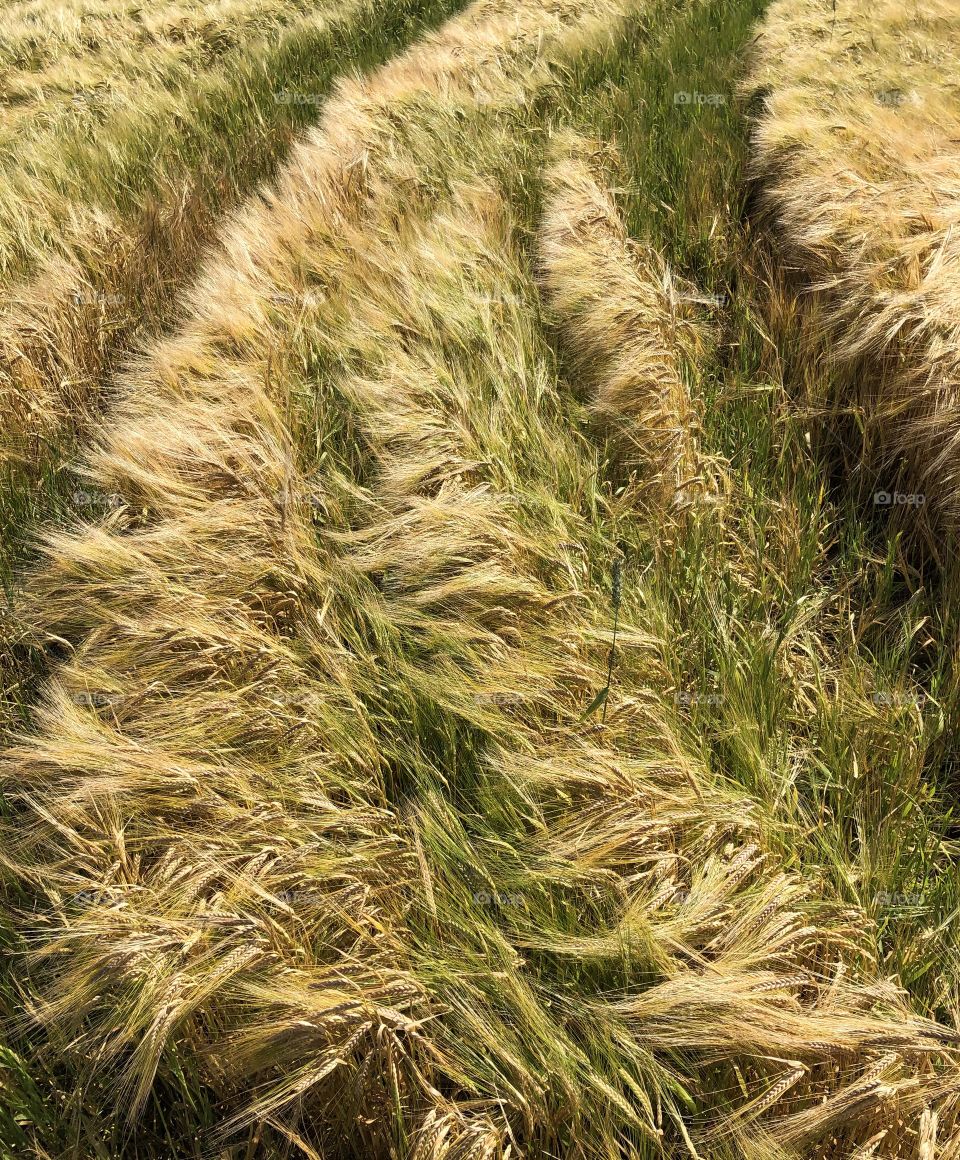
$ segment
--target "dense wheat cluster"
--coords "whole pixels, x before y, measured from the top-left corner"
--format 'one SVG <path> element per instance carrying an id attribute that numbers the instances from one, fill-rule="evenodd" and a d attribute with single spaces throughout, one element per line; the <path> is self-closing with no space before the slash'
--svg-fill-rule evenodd
<path id="1" fill-rule="evenodd" d="M 639 487 L 660 504 L 683 505 L 703 482 L 695 442 L 696 420 L 681 366 L 683 346 L 697 349 L 697 329 L 679 314 L 669 271 L 655 255 L 633 246 L 616 207 L 591 170 L 589 145 L 576 139 L 567 145 L 569 155 L 558 160 L 550 171 L 551 190 L 541 234 L 543 283 L 561 324 L 568 328 L 569 361 L 587 378 L 594 374 L 592 409 L 612 442 L 621 446 L 623 459 L 637 467 Z"/>
<path id="2" fill-rule="evenodd" d="M 906 563 L 895 531 L 863 517 L 850 484 L 812 440 L 811 394 L 862 366 L 842 327 L 889 327 L 853 260 L 831 288 L 834 364 L 783 264 L 804 251 L 780 205 L 795 182 L 817 191 L 816 152 L 796 150 L 788 170 L 769 153 L 788 115 L 771 92 L 750 123 L 734 99 L 756 20 L 763 18 L 758 63 L 786 42 L 795 61 L 867 20 L 842 10 L 832 33 L 815 6 L 672 0 L 482 0 L 469 4 L 359 3 L 321 8 L 279 3 L 163 8 L 17 6 L 2 39 L 9 152 L 11 225 L 4 276 L 1 573 L 7 594 L 0 656 L 3 918 L 0 1156 L 583 1160 L 944 1160 L 960 1156 L 960 884 L 953 831 L 956 603 L 949 570 Z M 860 259 L 889 243 L 882 202 L 862 198 Z M 949 304 L 927 297 L 904 343 L 943 336 Z M 871 42 L 892 86 L 909 83 L 900 39 Z M 879 352 L 887 403 L 920 364 Z M 827 71 L 806 77 L 810 121 L 833 100 Z M 948 172 L 938 118 L 923 128 L 925 158 Z M 116 110 L 70 109 L 75 89 L 115 94 Z M 889 144 L 872 122 L 849 149 L 860 161 Z M 746 181 L 751 131 L 760 202 Z M 948 58 L 922 56 L 931 85 Z"/>
<path id="3" fill-rule="evenodd" d="M 797 272 L 818 301 L 812 330 L 829 341 L 830 356 L 844 372 L 833 407 L 862 415 L 869 461 L 888 491 L 903 477 L 923 496 L 935 528 L 956 531 L 960 514 L 958 385 L 960 381 L 960 186 L 960 9 L 949 0 L 901 4 L 839 0 L 832 10 L 818 0 L 775 0 L 764 22 L 744 88 L 757 91 L 766 109 L 756 125 L 753 171 L 761 186 L 760 199 L 786 263 Z"/>
<path id="4" fill-rule="evenodd" d="M 280 0 L 275 4 L 174 7 L 150 11 L 98 4 L 21 14 L 0 32 L 5 118 L 0 189 L 0 281 L 5 303 L 0 325 L 0 461 L 36 465 L 36 459 L 64 446 L 99 411 L 109 374 L 138 337 L 177 315 L 176 295 L 185 288 L 223 213 L 273 169 L 289 147 L 291 131 L 314 116 L 338 66 L 384 54 L 399 35 L 408 35 L 426 15 L 443 15 L 452 5 L 387 1 L 307 5 Z"/>

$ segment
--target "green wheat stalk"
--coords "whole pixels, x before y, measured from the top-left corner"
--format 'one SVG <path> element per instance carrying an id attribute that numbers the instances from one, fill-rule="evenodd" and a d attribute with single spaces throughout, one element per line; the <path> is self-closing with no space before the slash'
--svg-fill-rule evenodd
<path id="1" fill-rule="evenodd" d="M 609 653 L 606 683 L 582 715 L 581 720 L 586 718 L 602 705 L 603 709 L 601 722 L 605 723 L 607 704 L 612 677 L 614 661 L 619 618 L 619 611 L 622 597 L 623 563 L 622 557 L 618 556 L 613 562 L 611 591 L 613 614 L 613 628 L 612 641 Z"/>

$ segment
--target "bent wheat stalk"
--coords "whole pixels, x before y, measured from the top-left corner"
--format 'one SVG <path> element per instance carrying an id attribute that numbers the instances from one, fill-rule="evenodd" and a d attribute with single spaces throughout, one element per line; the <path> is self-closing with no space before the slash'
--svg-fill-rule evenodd
<path id="1" fill-rule="evenodd" d="M 548 195 L 539 237 L 541 278 L 546 297 L 558 318 L 573 367 L 591 389 L 591 411 L 627 463 L 640 471 L 642 486 L 656 505 L 683 505 L 703 482 L 696 444 L 696 416 L 682 372 L 679 330 L 685 330 L 687 341 L 697 333 L 693 325 L 678 318 L 667 269 L 653 248 L 633 242 L 611 197 L 596 174 L 596 157 L 585 140 L 569 135 L 560 147 L 561 156 L 548 171 Z"/>

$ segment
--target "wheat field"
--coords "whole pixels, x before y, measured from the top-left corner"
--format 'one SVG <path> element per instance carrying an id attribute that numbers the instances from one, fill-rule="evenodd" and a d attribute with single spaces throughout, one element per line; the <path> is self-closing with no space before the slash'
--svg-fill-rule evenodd
<path id="1" fill-rule="evenodd" d="M 860 0 L 359 0 L 336 4 L 241 0 L 144 8 L 111 0 L 17 0 L 0 28 L 0 579 L 0 868 L 0 1158 L 306 1160 L 958 1160 L 960 1156 L 960 854 L 955 819 L 960 754 L 954 466 L 958 11 L 942 0 L 868 6 Z"/>

